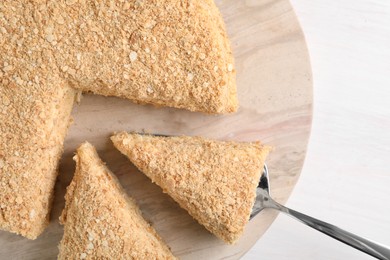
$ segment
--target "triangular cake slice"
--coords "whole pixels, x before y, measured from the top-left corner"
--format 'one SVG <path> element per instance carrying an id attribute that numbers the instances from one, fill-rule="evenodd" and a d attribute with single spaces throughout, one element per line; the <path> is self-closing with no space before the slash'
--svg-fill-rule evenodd
<path id="1" fill-rule="evenodd" d="M 116 178 L 99 158 L 97 152 L 91 144 L 85 142 L 77 151 L 75 158 L 77 164 L 75 175 L 66 193 L 66 204 L 60 220 L 64 227 L 64 234 L 59 247 L 59 259 L 175 259 L 171 252 L 154 230 L 143 218 L 140 211 L 134 201 L 127 196 Z"/>
<path id="2" fill-rule="evenodd" d="M 256 190 L 269 148 L 258 142 L 249 143 L 227 142 L 210 140 L 199 137 L 161 137 L 146 135 L 120 133 L 111 138 L 115 146 L 124 154 L 143 172 L 154 182 L 158 185 L 186 210 L 201 224 L 218 237 L 228 243 L 234 243 L 240 237 L 249 218 L 256 194 Z"/>

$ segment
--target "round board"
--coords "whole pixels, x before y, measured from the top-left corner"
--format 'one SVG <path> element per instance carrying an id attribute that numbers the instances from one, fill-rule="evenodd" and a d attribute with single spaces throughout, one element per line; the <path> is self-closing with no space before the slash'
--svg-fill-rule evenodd
<path id="1" fill-rule="evenodd" d="M 118 151 L 114 148 L 109 138 L 112 133 L 118 131 L 129 131 L 176 135 L 196 135 L 223 140 L 250 141 L 259 140 L 275 148 L 267 160 L 270 173 L 272 196 L 279 202 L 284 203 L 290 194 L 298 178 L 303 162 L 310 131 L 312 111 L 312 80 L 309 59 L 304 37 L 296 17 L 288 0 L 248 0 L 244 1 L 226 0 L 215 1 L 223 14 L 231 41 L 236 62 L 238 93 L 240 107 L 237 113 L 230 115 L 208 115 L 176 109 L 137 105 L 126 100 L 89 95 L 84 96 L 80 104 L 75 107 L 73 113 L 74 122 L 65 141 L 65 149 L 60 165 L 59 176 L 56 186 L 54 204 L 49 227 L 36 241 L 30 241 L 20 236 L 0 231 L 0 259 L 55 259 L 58 253 L 58 245 L 62 235 L 63 229 L 58 220 L 64 205 L 64 195 L 73 175 L 75 164 L 72 159 L 75 150 L 82 142 L 87 140 L 97 147 L 100 156 L 117 176 L 129 195 L 136 200 L 145 217 L 154 227 L 171 248 L 174 254 L 181 259 L 238 259 L 255 243 L 271 224 L 277 213 L 271 210 L 265 210 L 250 221 L 241 239 L 234 245 L 226 245 L 211 234 L 194 220 L 157 186 L 141 173 Z"/>

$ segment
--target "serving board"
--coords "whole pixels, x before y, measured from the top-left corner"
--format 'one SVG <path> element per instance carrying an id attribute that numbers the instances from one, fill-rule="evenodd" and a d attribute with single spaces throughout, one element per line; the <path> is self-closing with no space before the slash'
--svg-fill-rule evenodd
<path id="1" fill-rule="evenodd" d="M 309 59 L 304 37 L 290 3 L 286 0 L 218 0 L 216 2 L 222 12 L 231 41 L 236 62 L 238 93 L 240 107 L 237 113 L 230 115 L 208 115 L 176 109 L 137 105 L 127 100 L 90 95 L 84 95 L 80 104 L 75 107 L 73 113 L 74 122 L 65 141 L 65 149 L 60 165 L 60 172 L 55 191 L 55 198 L 49 227 L 37 240 L 31 241 L 19 236 L 0 231 L 0 259 L 55 259 L 58 253 L 57 246 L 62 236 L 63 228 L 59 225 L 58 218 L 64 206 L 64 195 L 73 175 L 75 164 L 72 158 L 76 149 L 82 142 L 87 140 L 97 147 L 100 156 L 117 176 L 129 195 L 137 201 L 145 217 L 169 245 L 176 256 L 182 259 L 238 259 L 256 242 L 272 223 L 277 213 L 267 209 L 250 221 L 240 241 L 233 246 L 225 244 L 216 238 L 194 220 L 160 189 L 141 173 L 110 143 L 109 136 L 116 131 L 128 131 L 145 132 L 174 135 L 196 135 L 223 140 L 250 141 L 259 140 L 275 148 L 267 160 L 270 172 L 272 196 L 282 204 L 286 201 L 298 179 L 305 155 L 306 147 L 310 131 L 312 111 L 312 80 Z"/>

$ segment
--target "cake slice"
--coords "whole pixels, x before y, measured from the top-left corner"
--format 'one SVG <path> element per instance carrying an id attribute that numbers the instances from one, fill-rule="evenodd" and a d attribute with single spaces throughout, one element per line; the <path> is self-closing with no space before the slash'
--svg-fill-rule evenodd
<path id="1" fill-rule="evenodd" d="M 91 144 L 85 142 L 77 151 L 75 158 L 76 164 L 76 173 L 65 195 L 66 203 L 65 208 L 60 218 L 60 222 L 64 225 L 64 234 L 59 246 L 59 259 L 175 259 L 168 247 L 161 239 L 156 232 L 143 218 L 139 209 L 133 200 L 127 196 L 116 178 L 99 158 L 97 152 Z"/>
<path id="2" fill-rule="evenodd" d="M 269 148 L 258 142 L 249 143 L 227 142 L 210 140 L 199 137 L 162 137 L 134 134 L 120 133 L 111 137 L 116 148 L 129 158 L 131 162 L 162 188 L 164 192 L 168 193 L 181 207 L 185 209 L 201 224 L 218 237 L 228 243 L 235 243 L 243 232 L 245 226 L 249 219 L 256 195 L 256 190 Z"/>

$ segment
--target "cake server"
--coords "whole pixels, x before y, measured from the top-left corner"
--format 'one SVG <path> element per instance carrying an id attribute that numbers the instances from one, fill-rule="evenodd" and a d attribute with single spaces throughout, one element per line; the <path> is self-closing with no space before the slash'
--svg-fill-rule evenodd
<path id="1" fill-rule="evenodd" d="M 375 242 L 358 236 L 333 225 L 314 218 L 286 207 L 273 200 L 270 195 L 270 189 L 268 173 L 268 169 L 266 165 L 265 166 L 256 191 L 256 198 L 250 218 L 251 219 L 264 209 L 269 208 L 278 210 L 298 220 L 306 225 L 348 245 L 381 260 L 390 260 L 390 248 Z"/>

